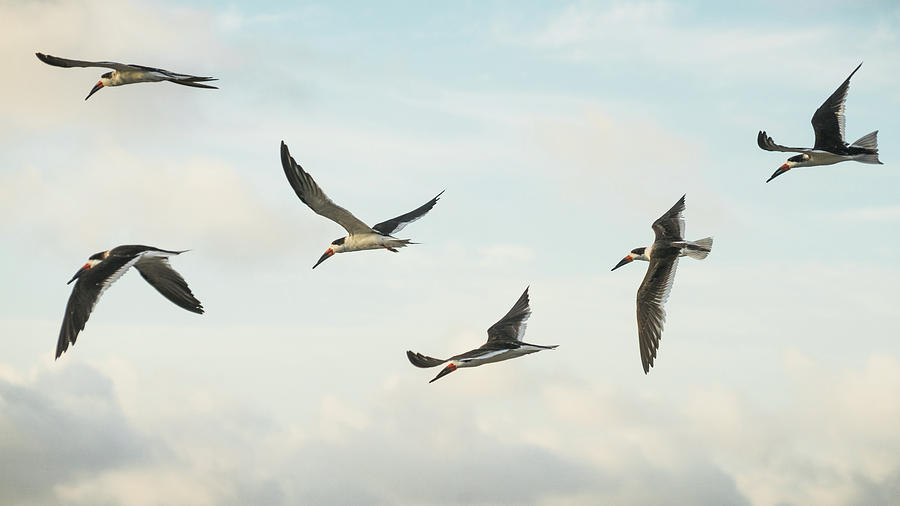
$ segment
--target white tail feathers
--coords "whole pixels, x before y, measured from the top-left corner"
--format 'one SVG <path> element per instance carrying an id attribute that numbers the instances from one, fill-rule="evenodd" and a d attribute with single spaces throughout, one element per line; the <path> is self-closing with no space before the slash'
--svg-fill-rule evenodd
<path id="1" fill-rule="evenodd" d="M 877 137 L 878 131 L 876 130 L 864 136 L 852 143 L 852 146 L 867 149 L 873 150 L 877 151 L 878 148 L 877 143 Z"/>
<path id="2" fill-rule="evenodd" d="M 867 153 L 855 156 L 854 160 L 864 163 L 873 164 L 883 164 L 878 158 L 877 135 L 878 131 L 876 130 L 862 137 L 854 142 L 854 143 L 850 146 L 875 151 L 872 153 Z"/>
<path id="3" fill-rule="evenodd" d="M 706 258 L 710 252 L 712 247 L 713 241 L 713 237 L 708 237 L 692 242 L 688 242 L 684 250 L 685 254 L 695 259 L 701 260 Z"/>
<path id="4" fill-rule="evenodd" d="M 872 154 L 856 155 L 858 156 L 853 159 L 862 163 L 875 164 L 883 164 L 878 158 L 878 153 Z"/>

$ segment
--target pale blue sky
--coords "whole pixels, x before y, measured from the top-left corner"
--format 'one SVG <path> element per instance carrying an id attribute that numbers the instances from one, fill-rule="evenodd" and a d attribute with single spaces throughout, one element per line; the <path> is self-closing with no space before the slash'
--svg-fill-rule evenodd
<path id="1" fill-rule="evenodd" d="M 0 85 L 0 230 L 7 239 L 0 253 L 0 340 L 0 502 L 24 504 L 453 504 L 685 504 L 873 504 L 900 487 L 900 346 L 898 342 L 900 186 L 896 79 L 900 72 L 900 8 L 885 3 L 757 3 L 726 7 L 716 2 L 558 3 L 482 2 L 440 7 L 414 3 L 167 3 L 90 1 L 0 4 L 8 76 Z M 130 272 L 105 293 L 74 348 L 56 363 L 52 357 L 72 274 L 90 254 L 130 242 L 191 251 L 173 260 L 207 310 L 203 317 L 179 310 Z M 657 366 L 644 377 L 637 350 L 634 298 L 645 264 L 608 272 L 629 250 L 651 241 L 650 223 L 686 192 L 688 238 L 716 237 L 709 259 L 680 262 Z M 446 188 L 435 210 L 400 234 L 421 243 L 395 255 L 377 251 L 337 256 L 313 271 L 309 268 L 343 229 L 311 213 L 293 194 L 279 166 L 280 140 L 334 200 L 373 223 L 412 209 Z M 784 145 L 812 144 L 811 114 L 861 60 L 847 100 L 847 136 L 852 140 L 878 128 L 882 167 L 850 163 L 794 171 L 764 184 L 786 156 L 759 150 L 754 139 L 762 128 Z M 443 357 L 477 346 L 528 284 L 534 312 L 525 339 L 560 349 L 453 374 L 429 386 L 433 374 L 408 364 L 405 349 Z M 35 50 L 70 58 L 120 60 L 220 78 L 220 90 L 206 91 L 153 83 L 105 90 L 83 101 L 101 70 L 50 68 L 33 57 Z"/>

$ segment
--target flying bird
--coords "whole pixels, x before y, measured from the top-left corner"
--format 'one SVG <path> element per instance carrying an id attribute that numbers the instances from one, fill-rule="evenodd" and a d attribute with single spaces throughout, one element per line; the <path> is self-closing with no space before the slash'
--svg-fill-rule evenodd
<path id="1" fill-rule="evenodd" d="M 637 292 L 637 320 L 640 354 L 644 372 L 648 373 L 654 362 L 661 337 L 666 314 L 663 307 L 670 294 L 679 257 L 688 256 L 697 259 L 705 259 L 711 250 L 713 239 L 709 237 L 695 241 L 686 241 L 684 237 L 685 223 L 682 214 L 685 208 L 685 195 L 673 207 L 653 223 L 652 227 L 655 233 L 655 241 L 648 247 L 635 248 L 611 270 L 616 269 L 635 260 L 649 261 L 648 270 Z"/>
<path id="2" fill-rule="evenodd" d="M 312 211 L 339 224 L 348 232 L 348 236 L 334 240 L 312 268 L 313 269 L 336 253 L 383 248 L 393 252 L 410 244 L 416 244 L 407 239 L 399 239 L 390 235 L 400 231 L 408 224 L 420 218 L 432 209 L 443 192 L 415 210 L 369 227 L 351 213 L 328 198 L 310 175 L 291 157 L 287 145 L 281 141 L 281 160 L 286 177 L 297 195 Z"/>
<path id="3" fill-rule="evenodd" d="M 773 173 L 767 182 L 795 167 L 803 167 L 829 165 L 850 160 L 871 164 L 882 164 L 878 157 L 877 130 L 866 135 L 848 145 L 845 139 L 845 103 L 849 87 L 850 79 L 862 65 L 862 62 L 837 89 L 816 111 L 812 117 L 811 121 L 815 134 L 814 148 L 802 148 L 788 147 L 776 144 L 764 131 L 759 131 L 757 140 L 760 148 L 769 151 L 794 152 L 799 154 L 791 157 Z"/>
<path id="4" fill-rule="evenodd" d="M 168 258 L 184 252 L 164 250 L 153 247 L 140 245 L 123 245 L 90 256 L 86 263 L 79 269 L 67 284 L 77 280 L 68 301 L 59 336 L 56 354 L 57 359 L 66 351 L 70 343 L 74 345 L 79 332 L 83 330 L 92 310 L 105 290 L 125 273 L 133 265 L 145 280 L 170 301 L 189 311 L 200 314 L 204 312 L 201 303 L 194 296 L 184 279 L 169 265 Z"/>
<path id="5" fill-rule="evenodd" d="M 108 68 L 114 70 L 103 74 L 87 96 L 85 100 L 103 87 L 117 86 L 136 83 L 167 81 L 181 85 L 202 88 L 217 89 L 217 87 L 200 83 L 217 80 L 211 77 L 202 77 L 172 72 L 162 69 L 132 64 L 124 64 L 116 62 L 100 61 L 84 61 L 61 58 L 36 52 L 37 58 L 50 65 L 67 68 L 76 67 L 91 67 Z"/>
<path id="6" fill-rule="evenodd" d="M 407 350 L 407 358 L 415 367 L 426 368 L 434 367 L 444 363 L 449 362 L 429 384 L 459 368 L 479 366 L 488 363 L 501 361 L 544 350 L 557 348 L 558 344 L 548 346 L 529 344 L 521 341 L 526 329 L 526 321 L 530 315 L 528 287 L 523 293 L 507 314 L 498 321 L 487 330 L 488 336 L 487 342 L 479 348 L 445 359 L 437 359 Z"/>

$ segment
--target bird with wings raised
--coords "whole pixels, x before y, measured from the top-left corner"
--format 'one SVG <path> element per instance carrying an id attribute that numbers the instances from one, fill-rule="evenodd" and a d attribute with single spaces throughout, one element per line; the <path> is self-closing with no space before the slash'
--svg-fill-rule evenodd
<path id="1" fill-rule="evenodd" d="M 488 363 L 497 362 L 548 349 L 554 349 L 559 345 L 536 345 L 522 342 L 526 327 L 526 321 L 530 315 L 528 287 L 523 293 L 507 314 L 488 329 L 488 338 L 486 343 L 480 347 L 446 359 L 438 359 L 407 350 L 407 358 L 415 367 L 426 368 L 434 367 L 449 362 L 429 384 L 459 368 L 479 366 Z"/>
<path id="2" fill-rule="evenodd" d="M 135 267 L 144 279 L 166 298 L 186 310 L 200 314 L 204 312 L 202 305 L 194 296 L 183 277 L 170 266 L 168 258 L 184 252 L 158 249 L 154 247 L 138 245 L 123 245 L 90 256 L 86 263 L 78 270 L 68 283 L 76 282 L 68 301 L 59 335 L 56 353 L 56 358 L 60 357 L 67 349 L 70 344 L 74 345 L 78 335 L 83 329 L 94 307 L 105 290 L 131 267 Z"/>
<path id="3" fill-rule="evenodd" d="M 653 223 L 652 228 L 655 233 L 655 241 L 648 247 L 635 248 L 611 270 L 614 270 L 635 260 L 649 261 L 649 265 L 645 276 L 637 292 L 637 319 L 640 355 L 645 375 L 653 365 L 656 357 L 666 315 L 663 307 L 670 294 L 679 257 L 687 256 L 697 259 L 705 259 L 711 250 L 713 239 L 709 237 L 695 241 L 684 240 L 685 223 L 682 214 L 685 208 L 685 196 L 682 196 L 673 207 Z"/>
<path id="4" fill-rule="evenodd" d="M 874 131 L 849 144 L 845 140 L 845 104 L 851 78 L 861 66 L 862 62 L 856 68 L 828 99 L 817 109 L 811 120 L 815 135 L 814 148 L 802 148 L 788 147 L 777 144 L 763 131 L 759 131 L 757 141 L 760 148 L 769 151 L 801 153 L 791 157 L 773 173 L 766 183 L 795 167 L 803 167 L 828 165 L 851 160 L 869 164 L 881 164 L 878 155 L 877 137 L 878 131 Z"/>
<path id="5" fill-rule="evenodd" d="M 334 240 L 325 252 L 313 266 L 313 269 L 336 253 L 375 249 L 385 249 L 393 252 L 412 243 L 410 239 L 398 239 L 391 235 L 401 230 L 408 224 L 419 219 L 431 210 L 437 202 L 443 191 L 426 203 L 414 210 L 370 227 L 342 207 L 336 204 L 326 195 L 309 174 L 292 157 L 286 144 L 281 141 L 281 158 L 283 169 L 288 180 L 297 195 L 312 211 L 337 223 L 347 231 L 348 235 Z"/>
<path id="6" fill-rule="evenodd" d="M 218 89 L 214 86 L 201 83 L 218 80 L 211 77 L 203 77 L 176 73 L 162 69 L 133 64 L 127 64 L 105 61 L 86 61 L 66 59 L 37 52 L 36 57 L 49 65 L 66 68 L 79 67 L 89 67 L 108 68 L 113 70 L 103 74 L 87 96 L 85 100 L 104 87 L 108 87 L 145 82 L 154 82 L 167 81 L 185 86 L 212 89 Z"/>

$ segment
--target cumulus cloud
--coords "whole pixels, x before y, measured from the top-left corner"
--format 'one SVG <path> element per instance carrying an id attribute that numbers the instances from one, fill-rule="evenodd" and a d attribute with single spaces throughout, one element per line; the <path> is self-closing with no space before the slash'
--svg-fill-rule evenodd
<path id="1" fill-rule="evenodd" d="M 263 351 L 233 356 L 224 349 L 206 356 L 234 374 L 212 381 L 201 374 L 159 379 L 159 366 L 175 367 L 174 356 L 142 365 L 117 362 L 88 366 L 74 359 L 27 376 L 7 367 L 0 388 L 0 446 L 8 456 L 4 502 L 19 504 L 107 504 L 146 505 L 169 501 L 196 504 L 342 504 L 350 502 L 393 504 L 535 504 L 660 503 L 747 504 L 802 503 L 843 504 L 890 496 L 900 467 L 900 441 L 894 422 L 900 414 L 900 362 L 888 355 L 872 354 L 850 366 L 826 363 L 798 347 L 787 347 L 773 370 L 781 389 L 774 395 L 707 378 L 694 384 L 678 377 L 672 390 L 641 380 L 641 386 L 579 371 L 586 361 L 571 359 L 576 341 L 560 336 L 561 349 L 453 374 L 434 384 L 398 356 L 374 373 L 357 375 L 358 389 L 326 383 L 305 386 L 306 378 L 339 375 L 374 362 L 369 358 L 344 357 L 349 367 L 308 362 L 299 351 L 308 345 L 287 328 L 265 334 L 285 334 L 256 342 L 272 350 L 281 345 L 283 355 L 298 358 L 269 360 L 265 371 L 241 371 L 238 363 L 265 358 Z M 184 331 L 165 332 L 168 340 L 179 340 L 184 360 L 210 348 L 208 340 L 233 341 L 244 334 L 239 328 L 191 337 Z M 528 332 L 544 336 L 552 309 L 545 299 Z M 677 333 L 668 333 L 667 362 L 679 359 L 674 342 Z M 444 343 L 453 346 L 483 336 L 461 335 Z M 645 379 L 667 378 L 664 369 Z M 365 384 L 368 377 L 386 378 L 375 384 Z"/>
<path id="2" fill-rule="evenodd" d="M 7 504 L 49 504 L 55 499 L 54 493 L 58 488 L 70 483 L 91 478 L 95 475 L 111 469 L 125 468 L 146 463 L 158 451 L 154 444 L 133 427 L 123 414 L 109 378 L 90 367 L 77 365 L 52 372 L 44 370 L 29 380 L 0 379 L 0 455 L 0 502 Z"/>
<path id="3" fill-rule="evenodd" d="M 220 160 L 198 157 L 171 161 L 143 159 L 121 148 L 109 147 L 91 151 L 86 157 L 102 161 L 94 164 L 87 159 L 41 168 L 31 165 L 20 170 L 0 173 L 0 213 L 22 218 L 3 222 L 1 226 L 21 237 L 38 236 L 44 244 L 51 240 L 84 253 L 117 245 L 108 243 L 111 238 L 144 242 L 164 248 L 185 249 L 202 247 L 221 256 L 245 257 L 257 247 L 272 247 L 284 240 L 291 240 L 281 231 L 295 228 L 246 183 L 234 167 Z"/>

